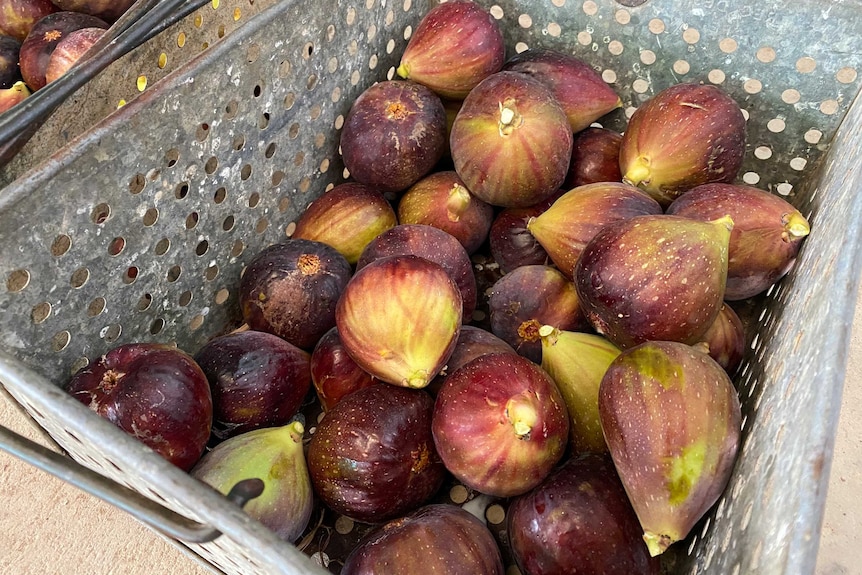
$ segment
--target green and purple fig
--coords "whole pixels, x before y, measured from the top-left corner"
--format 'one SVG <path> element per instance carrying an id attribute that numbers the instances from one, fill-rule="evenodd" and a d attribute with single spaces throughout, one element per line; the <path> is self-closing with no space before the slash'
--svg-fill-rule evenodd
<path id="1" fill-rule="evenodd" d="M 566 178 L 563 185 L 566 190 L 587 184 L 602 182 L 620 182 L 622 178 L 619 163 L 619 155 L 622 138 L 621 134 L 606 128 L 591 126 L 575 134 L 573 144 L 572 156 Z"/>
<path id="2" fill-rule="evenodd" d="M 735 223 L 730 240 L 727 285 L 724 300 L 735 301 L 754 296 L 766 290 L 790 271 L 795 263 L 800 246 L 810 232 L 809 222 L 794 206 L 779 196 L 751 186 L 740 184 L 713 183 L 697 186 L 676 199 L 667 209 L 667 213 L 700 220 L 708 220 L 729 214 Z"/>
<path id="3" fill-rule="evenodd" d="M 598 394 L 601 381 L 610 364 L 620 353 L 620 349 L 600 335 L 562 330 L 547 325 L 540 328 L 539 333 L 542 339 L 542 368 L 553 378 L 565 401 L 570 419 L 570 443 L 575 453 L 586 452 L 606 452 L 607 448 L 602 431 L 598 408 Z"/>
<path id="4" fill-rule="evenodd" d="M 572 55 L 549 49 L 528 49 L 514 56 L 504 64 L 503 70 L 513 71 L 529 75 L 542 82 L 549 87 L 566 113 L 572 132 L 576 133 L 587 128 L 601 117 L 622 106 L 621 99 L 594 68 L 582 60 Z"/>
<path id="5" fill-rule="evenodd" d="M 745 149 L 745 119 L 737 102 L 718 86 L 687 83 L 672 86 L 658 93 L 638 108 L 632 116 L 624 133 L 620 149 L 620 166 L 623 180 L 644 189 L 665 207 L 685 191 L 704 183 L 733 181 L 739 172 Z"/>
<path id="6" fill-rule="evenodd" d="M 728 247 L 733 221 L 727 216 L 708 222 L 663 214 L 638 216 L 606 224 L 585 247 L 574 268 L 574 280 L 582 309 L 594 329 L 623 350 L 648 340 L 668 340 L 692 344 L 697 342 L 713 322 L 721 309 L 727 272 Z"/>
<path id="7" fill-rule="evenodd" d="M 337 249 L 350 264 L 355 264 L 367 244 L 381 233 L 395 226 L 398 222 L 394 209 L 381 192 L 358 182 L 344 182 L 336 186 L 316 199 L 303 211 L 298 220 L 292 237 L 323 242 Z"/>
<path id="8" fill-rule="evenodd" d="M 205 454 L 189 473 L 226 496 L 238 481 L 256 477 L 264 482 L 263 493 L 242 507 L 246 513 L 263 524 L 284 540 L 293 543 L 302 535 L 309 523 L 314 505 L 314 496 L 302 442 L 304 430 L 302 423 L 295 420 L 283 426 L 258 429 L 237 435 L 221 443 Z"/>
<path id="9" fill-rule="evenodd" d="M 413 33 L 402 55 L 397 71 L 399 76 L 425 85 L 444 98 L 462 101 L 476 85 L 488 76 L 499 71 L 505 62 L 505 44 L 500 27 L 487 9 L 470 0 L 454 0 L 435 6 L 424 16 Z"/>
<path id="10" fill-rule="evenodd" d="M 450 148 L 455 170 L 471 193 L 487 203 L 502 207 L 524 207 L 539 203 L 556 192 L 564 181 L 571 156 L 573 136 L 565 113 L 549 88 L 529 75 L 508 71 L 502 71 L 488 77 L 475 87 L 465 99 L 453 123 L 450 139 Z"/>
<path id="11" fill-rule="evenodd" d="M 640 215 L 661 214 L 662 209 L 658 202 L 634 186 L 620 182 L 599 182 L 578 187 L 566 192 L 545 211 L 528 221 L 527 229 L 543 247 L 557 268 L 568 278 L 572 278 L 574 266 L 585 246 L 600 229 L 606 224 Z"/>
<path id="12" fill-rule="evenodd" d="M 23 81 L 16 81 L 10 88 L 0 89 L 0 114 L 10 109 L 31 95 L 31 92 Z"/>
<path id="13" fill-rule="evenodd" d="M 425 387 L 442 369 L 454 349 L 462 319 L 462 298 L 458 287 L 444 268 L 438 264 L 417 255 L 394 255 L 375 260 L 356 272 L 345 288 L 336 308 L 336 325 L 346 351 L 361 368 L 380 380 L 398 386 L 417 388 Z"/>
<path id="14" fill-rule="evenodd" d="M 743 323 L 737 313 L 728 303 L 724 303 L 715 320 L 701 337 L 699 344 L 705 345 L 709 355 L 732 377 L 741 363 L 744 356 L 746 341 L 746 335 Z"/>
<path id="15" fill-rule="evenodd" d="M 741 410 L 737 393 L 725 371 L 708 355 L 691 346 L 676 342 L 650 341 L 623 351 L 611 364 L 601 383 L 599 394 L 599 409 L 603 431 L 615 466 L 644 532 L 643 537 L 651 556 L 659 555 L 675 542 L 683 539 L 720 497 L 730 477 L 740 444 Z"/>

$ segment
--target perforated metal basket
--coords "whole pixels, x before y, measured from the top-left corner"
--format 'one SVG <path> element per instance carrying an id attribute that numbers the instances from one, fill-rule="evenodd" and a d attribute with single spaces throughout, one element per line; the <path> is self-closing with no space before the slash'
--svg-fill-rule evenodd
<path id="1" fill-rule="evenodd" d="M 236 507 L 89 412 L 59 389 L 73 371 L 117 344 L 139 340 L 171 341 L 189 352 L 238 324 L 237 291 L 240 270 L 260 249 L 289 235 L 302 208 L 346 176 L 338 152 L 339 130 L 354 98 L 373 82 L 392 77 L 402 49 L 430 3 L 413 0 L 339 0 L 325 3 L 287 0 L 275 3 L 165 77 L 0 192 L 0 382 L 74 459 L 185 517 L 223 533 L 210 543 L 184 542 L 214 568 L 229 573 L 299 573 L 338 572 L 345 544 L 360 529 L 340 518 L 325 517 L 304 553 L 282 542 Z M 674 573 L 791 574 L 813 573 L 859 277 L 862 204 L 855 197 L 862 180 L 859 153 L 862 132 L 862 105 L 855 101 L 860 85 L 862 22 L 858 6 L 844 2 L 727 0 L 620 2 L 611 0 L 483 1 L 503 27 L 510 53 L 538 46 L 558 48 L 591 62 L 622 97 L 625 107 L 602 121 L 609 127 L 624 130 L 626 118 L 641 102 L 666 86 L 680 81 L 718 83 L 740 103 L 748 117 L 748 149 L 740 180 L 785 196 L 813 223 L 794 270 L 766 295 L 742 306 L 753 336 L 737 384 L 744 405 L 743 444 L 734 475 L 723 498 L 687 539 L 666 554 L 666 568 Z M 485 512 L 490 526 L 500 529 L 506 502 L 497 502 Z M 465 494 L 454 489 L 448 495 L 458 502 Z"/>

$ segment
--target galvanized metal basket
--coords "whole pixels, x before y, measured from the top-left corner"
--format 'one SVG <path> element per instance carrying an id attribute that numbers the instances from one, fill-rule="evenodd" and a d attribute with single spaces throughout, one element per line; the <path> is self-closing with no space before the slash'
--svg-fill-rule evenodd
<path id="1" fill-rule="evenodd" d="M 214 569 L 230 574 L 339 572 L 339 540 L 352 531 L 348 523 L 327 517 L 304 553 L 283 542 L 228 501 L 85 409 L 59 389 L 74 370 L 118 344 L 138 340 L 173 342 L 188 352 L 238 324 L 237 291 L 240 270 L 260 249 L 289 235 L 300 212 L 310 201 L 346 177 L 338 152 L 339 130 L 354 98 L 373 82 L 393 77 L 400 53 L 431 2 L 414 0 L 340 0 L 314 3 L 286 0 L 273 4 L 151 86 L 132 101 L 0 191 L 0 382 L 71 457 L 99 474 L 132 490 L 112 500 L 182 541 Z M 684 2 L 589 0 L 482 0 L 503 27 L 511 54 L 529 47 L 554 47 L 590 61 L 621 96 L 625 107 L 602 122 L 621 131 L 630 112 L 658 90 L 680 81 L 715 83 L 731 93 L 748 117 L 748 151 L 740 180 L 785 196 L 813 223 L 794 270 L 765 296 L 744 304 L 753 339 L 736 383 L 744 405 L 743 442 L 739 460 L 725 495 L 685 542 L 677 543 L 665 562 L 669 572 L 689 574 L 813 574 L 860 270 L 862 205 L 854 196 L 861 183 L 862 104 L 855 101 L 860 87 L 862 21 L 858 7 L 846 2 L 715 0 Z M 500 503 L 488 512 L 489 524 L 500 526 Z M 17 454 L 39 464 L 24 447 Z"/>

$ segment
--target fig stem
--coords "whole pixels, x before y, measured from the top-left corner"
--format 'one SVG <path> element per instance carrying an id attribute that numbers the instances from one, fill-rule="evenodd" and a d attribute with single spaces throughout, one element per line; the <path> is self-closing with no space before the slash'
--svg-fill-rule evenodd
<path id="1" fill-rule="evenodd" d="M 789 241 L 807 236 L 810 232 L 810 226 L 806 218 L 796 210 L 784 217 L 784 228 L 788 236 Z"/>
<path id="2" fill-rule="evenodd" d="M 446 205 L 447 211 L 447 218 L 453 222 L 458 222 L 461 216 L 466 212 L 470 205 L 471 201 L 471 197 L 467 188 L 459 184 L 455 184 L 451 189 L 448 196 L 448 200 Z"/>
<path id="3" fill-rule="evenodd" d="M 632 165 L 631 165 L 623 176 L 623 181 L 632 185 L 636 186 L 641 183 L 645 183 L 648 184 L 651 172 L 649 158 L 639 155 Z"/>
<path id="4" fill-rule="evenodd" d="M 647 546 L 651 556 L 655 557 L 661 554 L 668 549 L 669 546 L 674 542 L 669 536 L 661 534 L 654 533 L 650 531 L 645 531 L 643 538 Z"/>
<path id="5" fill-rule="evenodd" d="M 532 428 L 536 425 L 538 417 L 537 412 L 532 402 L 522 397 L 513 397 L 507 402 L 506 409 L 506 415 L 512 425 L 517 436 L 523 439 L 528 439 Z"/>
<path id="6" fill-rule="evenodd" d="M 405 79 L 409 78 L 409 67 L 405 64 L 407 63 L 401 63 L 396 70 L 396 73 L 401 77 Z"/>

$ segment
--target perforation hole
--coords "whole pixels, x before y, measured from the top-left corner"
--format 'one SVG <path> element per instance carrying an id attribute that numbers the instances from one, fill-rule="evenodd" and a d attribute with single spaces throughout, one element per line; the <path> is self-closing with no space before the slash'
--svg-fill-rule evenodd
<path id="1" fill-rule="evenodd" d="M 196 133 L 196 139 L 199 141 L 204 141 L 208 136 L 210 131 L 210 127 L 208 123 L 203 123 L 198 126 Z"/>
<path id="2" fill-rule="evenodd" d="M 180 265 L 175 265 L 168 269 L 166 276 L 167 281 L 171 283 L 176 282 L 179 278 L 182 272 Z"/>
<path id="3" fill-rule="evenodd" d="M 145 188 L 146 182 L 146 178 L 143 174 L 137 173 L 130 179 L 129 186 L 129 192 L 134 195 L 139 194 Z"/>
<path id="4" fill-rule="evenodd" d="M 270 120 L 270 115 L 268 112 L 264 112 L 259 118 L 258 123 L 258 127 L 261 131 L 265 129 L 269 126 Z"/>
<path id="5" fill-rule="evenodd" d="M 196 212 L 192 212 L 187 216 L 185 224 L 186 230 L 190 230 L 195 228 L 199 222 L 199 214 Z"/>
<path id="6" fill-rule="evenodd" d="M 172 148 L 166 152 L 165 156 L 165 160 L 167 167 L 172 167 L 177 164 L 179 157 L 179 152 L 176 148 Z"/>
<path id="7" fill-rule="evenodd" d="M 187 290 L 183 292 L 180 296 L 179 301 L 179 305 L 182 307 L 187 307 L 191 301 L 193 296 L 192 292 Z"/>
<path id="8" fill-rule="evenodd" d="M 126 243 L 125 239 L 122 237 L 115 237 L 111 242 L 108 248 L 108 252 L 110 256 L 116 256 L 120 254 L 124 250 Z"/>
<path id="9" fill-rule="evenodd" d="M 230 255 L 233 257 L 238 257 L 244 252 L 245 248 L 245 244 L 241 239 L 237 239 L 234 243 L 231 249 Z"/>
<path id="10" fill-rule="evenodd" d="M 165 325 L 165 320 L 161 318 L 157 318 L 153 320 L 150 326 L 150 330 L 149 330 L 152 335 L 156 335 L 162 331 Z"/>
<path id="11" fill-rule="evenodd" d="M 159 256 L 164 255 L 169 250 L 170 246 L 170 240 L 167 238 L 161 238 L 156 244 L 154 248 L 154 253 Z"/>
<path id="12" fill-rule="evenodd" d="M 71 340 L 71 336 L 70 332 L 66 330 L 62 330 L 54 335 L 52 338 L 51 343 L 52 351 L 59 352 L 65 349 L 69 344 Z"/>
<path id="13" fill-rule="evenodd" d="M 202 256 L 206 254 L 208 250 L 209 245 L 207 240 L 201 240 L 196 247 L 195 252 L 197 256 Z"/>
<path id="14" fill-rule="evenodd" d="M 216 304 L 220 305 L 224 305 L 228 299 L 230 294 L 228 290 L 222 287 L 216 294 L 214 300 Z"/>
<path id="15" fill-rule="evenodd" d="M 205 277 L 207 281 L 213 281 L 217 277 L 219 273 L 219 267 L 215 264 L 210 265 L 205 271 Z"/>
<path id="16" fill-rule="evenodd" d="M 159 216 L 159 212 L 157 208 L 149 208 L 145 213 L 143 219 L 143 224 L 148 227 L 154 225 L 157 221 Z"/>
<path id="17" fill-rule="evenodd" d="M 271 159 L 275 153 L 277 147 L 275 142 L 271 142 L 267 147 L 265 150 L 264 154 L 267 159 Z"/>
<path id="18" fill-rule="evenodd" d="M 106 302 L 105 298 L 101 297 L 97 297 L 92 300 L 88 305 L 87 310 L 87 315 L 90 317 L 95 317 L 101 314 L 106 308 Z"/>
<path id="19" fill-rule="evenodd" d="M 106 203 L 98 203 L 94 208 L 91 214 L 91 219 L 94 224 L 99 225 L 105 222 L 109 218 L 111 214 L 111 210 L 110 206 Z"/>
<path id="20" fill-rule="evenodd" d="M 217 204 L 221 204 L 225 200 L 226 196 L 226 189 L 223 187 L 219 187 L 214 194 L 213 201 Z"/>
<path id="21" fill-rule="evenodd" d="M 51 252 L 53 256 L 58 257 L 63 255 L 68 252 L 71 246 L 71 238 L 66 234 L 59 234 L 55 239 L 52 244 L 51 248 Z"/>
<path id="22" fill-rule="evenodd" d="M 85 285 L 89 278 L 90 273 L 87 268 L 80 268 L 72 273 L 70 280 L 70 284 L 72 288 L 77 289 Z"/>
<path id="23" fill-rule="evenodd" d="M 235 151 L 240 151 L 244 147 L 245 141 L 245 137 L 241 134 L 237 134 L 239 135 L 235 136 L 232 142 L 232 149 Z"/>
<path id="24" fill-rule="evenodd" d="M 189 190 L 189 186 L 188 182 L 180 182 L 175 189 L 175 197 L 178 199 L 184 199 L 188 194 Z"/>
<path id="25" fill-rule="evenodd" d="M 251 176 L 252 168 L 251 164 L 246 164 L 242 166 L 240 174 L 241 180 L 245 181 L 246 180 Z"/>
<path id="26" fill-rule="evenodd" d="M 136 266 L 130 266 L 124 271 L 122 279 L 123 283 L 128 285 L 134 283 L 138 277 L 139 271 Z"/>
<path id="27" fill-rule="evenodd" d="M 52 305 L 48 302 L 42 302 L 33 307 L 31 314 L 31 319 L 34 324 L 39 324 L 44 322 L 51 315 L 52 309 Z"/>
<path id="28" fill-rule="evenodd" d="M 206 162 L 204 166 L 205 172 L 210 175 L 214 173 L 218 166 L 218 160 L 215 156 L 211 156 Z"/>
<path id="29" fill-rule="evenodd" d="M 223 221 L 222 227 L 224 231 L 231 231 L 234 227 L 235 223 L 235 219 L 233 215 L 227 215 Z"/>
<path id="30" fill-rule="evenodd" d="M 152 295 L 148 293 L 144 293 L 138 300 L 137 307 L 138 311 L 145 311 L 151 306 L 153 299 Z"/>

